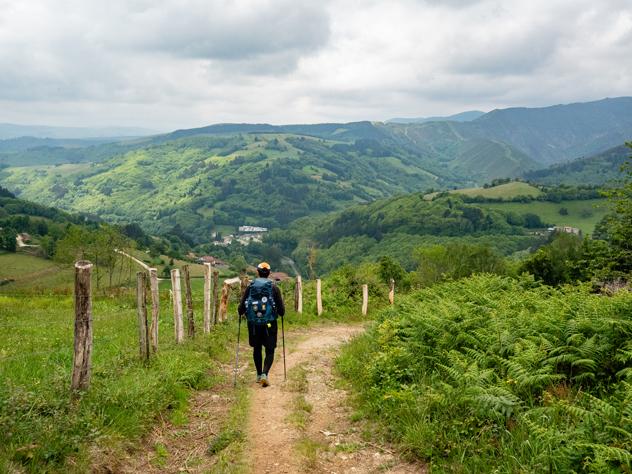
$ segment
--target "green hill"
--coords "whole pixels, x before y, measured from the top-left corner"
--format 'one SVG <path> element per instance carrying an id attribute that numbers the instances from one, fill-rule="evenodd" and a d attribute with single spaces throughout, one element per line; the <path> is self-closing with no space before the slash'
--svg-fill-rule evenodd
<path id="1" fill-rule="evenodd" d="M 495 200 L 509 200 L 524 196 L 535 198 L 544 194 L 540 189 L 530 184 L 519 181 L 512 181 L 512 182 L 501 184 L 496 186 L 471 188 L 457 189 L 448 191 L 452 194 L 476 198 Z M 424 199 L 432 199 L 441 193 L 436 192 L 425 195 Z"/>
<path id="2" fill-rule="evenodd" d="M 611 184 L 620 178 L 620 168 L 630 156 L 630 148 L 622 145 L 596 155 L 577 159 L 570 162 L 556 165 L 543 169 L 526 172 L 523 176 L 527 180 L 541 184 L 550 185 L 566 184 L 571 185 L 596 185 L 600 186 Z"/>
<path id="3" fill-rule="evenodd" d="M 483 150 L 491 145 L 475 140 L 465 141 L 454 150 L 422 150 L 411 141 L 405 146 L 402 139 L 391 138 L 398 126 L 375 125 L 367 122 L 347 125 L 290 126 L 284 128 L 306 133 L 311 132 L 312 136 L 270 132 L 273 126 L 225 125 L 190 131 L 179 131 L 169 135 L 152 138 L 152 143 L 98 163 L 76 165 L 73 171 L 68 166 L 12 167 L 2 171 L 2 182 L 25 198 L 50 203 L 61 208 L 97 216 L 111 222 L 138 222 L 152 233 L 164 233 L 178 225 L 196 241 L 208 241 L 210 233 L 220 226 L 248 224 L 276 227 L 285 225 L 297 218 L 338 209 L 352 204 L 419 190 L 474 182 L 476 176 L 485 177 L 490 173 L 472 171 L 465 163 L 469 160 L 472 165 L 484 159 L 497 162 L 496 170 L 504 171 L 497 161 L 509 163 L 507 168 L 517 172 L 529 166 L 516 166 L 507 147 L 500 147 L 501 155 L 492 145 L 487 156 Z M 371 134 L 384 140 L 361 138 Z"/>
<path id="4" fill-rule="evenodd" d="M 490 246 L 500 253 L 507 255 L 530 247 L 542 241 L 545 236 L 535 234 L 532 229 L 542 228 L 545 224 L 538 219 L 509 213 L 475 204 L 467 204 L 458 196 L 441 197 L 431 201 L 425 200 L 423 193 L 413 193 L 391 198 L 377 200 L 369 204 L 359 205 L 323 216 L 302 219 L 292 224 L 287 230 L 272 233 L 267 241 L 268 245 L 276 246 L 300 264 L 308 261 L 308 255 L 313 254 L 316 273 L 325 273 L 345 263 L 358 263 L 369 260 L 374 261 L 382 255 L 392 256 L 409 269 L 415 266 L 412 256 L 416 248 L 441 243 L 474 243 Z"/>

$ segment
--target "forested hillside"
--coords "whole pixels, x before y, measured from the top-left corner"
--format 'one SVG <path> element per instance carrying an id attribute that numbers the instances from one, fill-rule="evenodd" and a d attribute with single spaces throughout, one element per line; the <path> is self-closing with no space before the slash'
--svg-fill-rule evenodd
<path id="1" fill-rule="evenodd" d="M 600 185 L 612 186 L 620 176 L 620 168 L 626 160 L 630 152 L 628 147 L 621 145 L 595 155 L 577 159 L 570 162 L 552 166 L 547 168 L 525 172 L 523 176 L 527 180 L 542 184 L 556 185 L 560 184 L 575 185 Z"/>
<path id="2" fill-rule="evenodd" d="M 182 231 L 192 243 L 208 242 L 212 233 L 247 224 L 276 228 L 283 227 L 298 218 L 333 211 L 356 204 L 410 192 L 479 186 L 498 178 L 524 175 L 547 163 L 570 158 L 619 143 L 631 133 L 632 99 L 623 98 L 536 109 L 509 109 L 491 112 L 469 122 L 444 121 L 413 124 L 358 122 L 343 124 L 329 123 L 310 125 L 226 124 L 177 131 L 163 135 L 109 143 L 87 141 L 23 139 L 0 142 L 0 183 L 21 197 L 72 211 L 93 215 L 113 223 L 137 222 L 154 235 Z M 596 159 L 578 162 L 550 172 L 549 181 L 583 181 L 586 174 L 609 176 L 611 171 L 602 172 L 602 162 L 611 170 L 621 158 L 620 147 Z"/>

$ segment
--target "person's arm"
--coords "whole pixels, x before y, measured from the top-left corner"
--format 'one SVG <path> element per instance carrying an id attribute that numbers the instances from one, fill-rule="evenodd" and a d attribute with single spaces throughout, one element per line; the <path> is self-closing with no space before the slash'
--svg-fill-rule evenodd
<path id="1" fill-rule="evenodd" d="M 244 292 L 238 307 L 238 313 L 241 317 L 242 316 L 244 315 L 246 311 L 245 302 L 248 296 L 250 288 L 250 286 L 248 286 Z"/>
<path id="2" fill-rule="evenodd" d="M 284 316 L 285 312 L 285 308 L 282 296 L 280 289 L 277 285 L 273 285 L 273 296 L 276 307 L 277 314 L 282 317 Z"/>

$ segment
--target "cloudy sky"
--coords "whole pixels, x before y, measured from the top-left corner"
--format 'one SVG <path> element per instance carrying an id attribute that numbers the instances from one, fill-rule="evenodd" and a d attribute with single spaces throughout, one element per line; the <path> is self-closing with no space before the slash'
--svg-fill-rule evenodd
<path id="1" fill-rule="evenodd" d="M 487 110 L 511 106 L 540 106 L 632 94 L 632 0 L 321 0 L 317 1 L 267 0 L 0 0 L 0 122 L 76 126 L 138 125 L 162 131 L 221 122 L 310 123 L 328 121 L 383 120 L 392 117 L 442 115 L 473 109 Z"/>

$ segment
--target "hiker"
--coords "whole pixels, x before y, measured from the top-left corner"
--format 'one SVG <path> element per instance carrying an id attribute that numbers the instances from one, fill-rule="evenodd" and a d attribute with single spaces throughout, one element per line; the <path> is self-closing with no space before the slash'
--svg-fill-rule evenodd
<path id="1" fill-rule="evenodd" d="M 280 289 L 268 278 L 270 274 L 270 264 L 263 262 L 257 266 L 258 277 L 247 288 L 242 297 L 238 310 L 240 316 L 246 315 L 249 337 L 249 344 L 253 349 L 253 358 L 257 373 L 257 383 L 266 388 L 269 384 L 268 374 L 273 362 L 275 349 L 277 344 L 277 317 L 285 315 L 285 309 Z M 265 360 L 262 360 L 262 347 L 265 347 Z"/>

